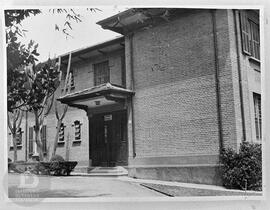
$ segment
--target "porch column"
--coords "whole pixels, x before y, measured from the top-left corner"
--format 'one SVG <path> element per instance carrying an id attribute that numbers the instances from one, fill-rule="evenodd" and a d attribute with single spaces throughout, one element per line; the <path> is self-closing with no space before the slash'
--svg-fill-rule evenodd
<path id="1" fill-rule="evenodd" d="M 125 45 L 126 73 L 126 85 L 127 89 L 135 91 L 134 90 L 133 71 L 133 34 L 128 34 L 130 35 L 125 36 Z M 127 100 L 127 113 L 128 123 L 127 127 L 128 131 L 128 143 L 129 147 L 128 152 L 129 153 L 128 157 L 133 159 L 136 155 L 136 149 L 134 127 L 134 114 L 133 99 L 134 98 L 130 97 Z"/>

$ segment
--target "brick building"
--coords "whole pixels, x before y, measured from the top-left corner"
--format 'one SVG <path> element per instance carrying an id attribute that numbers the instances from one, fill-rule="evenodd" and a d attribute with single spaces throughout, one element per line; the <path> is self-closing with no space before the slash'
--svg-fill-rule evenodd
<path id="1" fill-rule="evenodd" d="M 120 37 L 100 44 L 71 52 L 72 59 L 71 66 L 73 77 L 71 94 L 62 95 L 63 84 L 56 93 L 59 102 L 70 105 L 60 133 L 57 154 L 79 162 L 78 168 L 101 166 L 124 166 L 132 177 L 215 184 L 220 184 L 218 169 L 220 151 L 222 147 L 230 147 L 237 149 L 242 141 L 261 142 L 261 86 L 259 20 L 259 10 L 226 10 L 154 8 L 150 9 L 130 9 L 96 23 L 103 28 L 120 33 Z M 30 159 L 35 150 L 33 139 L 33 117 L 29 114 L 26 127 L 24 118 L 18 137 L 21 146 L 18 152 L 18 160 Z M 42 138 L 48 148 L 55 137 L 56 119 L 53 111 L 45 120 Z M 69 53 L 61 56 L 63 72 L 67 67 Z M 9 154 L 12 159 L 12 146 Z"/>

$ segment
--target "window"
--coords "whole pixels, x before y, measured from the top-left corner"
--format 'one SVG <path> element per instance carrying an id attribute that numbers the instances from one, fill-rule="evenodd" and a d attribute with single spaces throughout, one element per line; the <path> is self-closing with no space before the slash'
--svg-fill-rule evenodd
<path id="1" fill-rule="evenodd" d="M 260 60 L 260 41 L 259 28 L 259 24 L 250 18 L 248 16 L 246 11 L 241 11 L 240 15 L 242 36 L 242 46 L 243 52 L 258 60 Z"/>
<path id="2" fill-rule="evenodd" d="M 42 149 L 43 153 L 46 153 L 47 151 L 47 147 L 46 136 L 47 132 L 46 125 L 44 125 L 41 130 L 41 139 L 43 147 Z"/>
<path id="3" fill-rule="evenodd" d="M 94 84 L 95 86 L 100 85 L 105 83 L 110 82 L 110 76 L 109 65 L 108 61 L 106 61 L 101 63 L 95 64 L 94 65 Z"/>
<path id="4" fill-rule="evenodd" d="M 33 127 L 29 127 L 29 155 L 33 154 L 33 134 L 34 132 Z"/>
<path id="5" fill-rule="evenodd" d="M 73 70 L 70 71 L 71 77 L 71 82 L 70 83 L 71 89 L 75 88 L 74 83 L 74 74 Z"/>
<path id="6" fill-rule="evenodd" d="M 261 140 L 262 138 L 262 128 L 261 121 L 262 123 L 261 116 L 261 95 L 254 93 L 253 95 L 254 101 L 254 105 L 255 121 L 256 138 L 257 140 Z"/>
<path id="7" fill-rule="evenodd" d="M 80 121 L 76 120 L 75 122 L 74 120 L 75 134 L 75 141 L 80 141 L 81 139 L 81 125 Z"/>
<path id="8" fill-rule="evenodd" d="M 23 133 L 21 128 L 18 128 L 17 130 L 16 137 L 17 147 L 21 147 L 22 145 L 22 133 Z"/>
<path id="9" fill-rule="evenodd" d="M 23 130 L 22 132 L 21 128 L 18 128 L 16 134 L 17 149 L 21 149 L 22 147 L 22 136 Z M 13 150 L 14 149 L 13 138 L 11 133 L 8 134 L 12 137 L 11 138 L 10 150 Z"/>
<path id="10" fill-rule="evenodd" d="M 64 131 L 65 127 L 63 123 L 61 123 L 61 124 L 58 137 L 58 143 L 64 143 Z"/>
<path id="11" fill-rule="evenodd" d="M 70 71 L 71 77 L 70 88 L 72 91 L 75 87 L 74 80 L 74 72 L 72 68 Z M 66 92 L 68 90 L 69 84 L 69 82 L 66 87 Z M 62 90 L 63 92 L 64 88 L 64 86 Z M 65 78 L 66 80 L 66 77 Z"/>

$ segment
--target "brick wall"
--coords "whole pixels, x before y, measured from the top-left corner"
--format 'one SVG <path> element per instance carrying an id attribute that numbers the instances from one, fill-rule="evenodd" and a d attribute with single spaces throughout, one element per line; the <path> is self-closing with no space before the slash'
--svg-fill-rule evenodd
<path id="1" fill-rule="evenodd" d="M 136 94 L 134 98 L 135 126 L 135 135 L 137 158 L 148 157 L 204 155 L 219 155 L 219 144 L 216 99 L 215 78 L 215 67 L 213 33 L 211 13 L 207 10 L 201 10 L 183 14 L 182 16 L 168 23 L 161 24 L 155 27 L 139 31 L 134 34 L 133 40 L 134 72 L 135 88 Z M 220 86 L 221 112 L 223 128 L 223 137 L 225 144 L 235 146 L 237 141 L 234 99 L 232 76 L 232 67 L 230 57 L 228 14 L 226 10 L 218 10 L 216 14 L 217 26 L 217 37 Z"/>
<path id="2" fill-rule="evenodd" d="M 207 12 L 193 12 L 195 13 L 186 14 L 172 22 L 163 24 L 147 30 L 135 33 L 133 45 L 135 90 L 136 94 L 134 100 L 135 114 L 136 118 L 135 125 L 137 157 L 154 156 L 168 156 L 206 154 L 218 154 L 218 137 L 214 75 L 214 59 L 212 35 L 211 15 Z"/>

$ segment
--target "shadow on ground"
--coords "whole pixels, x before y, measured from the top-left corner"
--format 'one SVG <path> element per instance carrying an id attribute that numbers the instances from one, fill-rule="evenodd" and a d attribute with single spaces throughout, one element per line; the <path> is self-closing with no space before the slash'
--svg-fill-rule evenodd
<path id="1" fill-rule="evenodd" d="M 9 186 L 8 192 L 9 198 L 25 198 L 25 196 L 27 193 L 28 192 L 34 194 L 35 194 L 36 197 L 41 198 L 56 198 L 69 197 L 73 198 L 80 197 L 96 197 L 109 196 L 112 194 L 108 194 L 102 193 L 104 194 L 85 195 L 81 194 L 85 191 L 81 190 L 44 190 L 40 189 L 37 191 L 30 190 L 23 188 L 25 189 L 19 189 L 19 188 L 15 186 L 11 186 L 10 188 Z"/>

